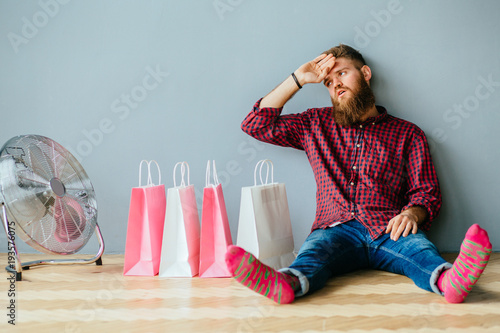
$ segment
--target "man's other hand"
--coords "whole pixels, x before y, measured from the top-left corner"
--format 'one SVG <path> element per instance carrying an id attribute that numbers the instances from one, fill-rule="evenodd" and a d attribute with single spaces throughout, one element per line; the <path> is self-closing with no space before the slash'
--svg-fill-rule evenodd
<path id="1" fill-rule="evenodd" d="M 401 235 L 404 237 L 408 236 L 410 233 L 416 234 L 418 230 L 418 217 L 414 214 L 406 212 L 403 212 L 390 220 L 387 227 L 386 232 L 391 234 L 390 237 L 393 241 L 397 241 Z"/>

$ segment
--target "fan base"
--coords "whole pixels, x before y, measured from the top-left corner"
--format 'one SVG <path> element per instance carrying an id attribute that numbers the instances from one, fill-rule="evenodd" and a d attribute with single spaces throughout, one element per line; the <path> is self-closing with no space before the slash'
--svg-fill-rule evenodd
<path id="1" fill-rule="evenodd" d="M 7 217 L 6 206 L 2 203 L 0 203 L 2 207 L 2 212 L 1 217 L 5 231 L 11 246 L 15 259 L 15 265 L 9 265 L 4 268 L 12 274 L 16 273 L 16 281 L 22 281 L 22 271 L 27 270 L 31 267 L 41 265 L 48 265 L 52 264 L 57 265 L 84 264 L 88 264 L 96 262 L 96 265 L 102 265 L 102 260 L 101 258 L 104 251 L 104 241 L 97 222 L 95 228 L 95 232 L 99 245 L 98 253 L 92 258 L 88 259 L 51 259 L 34 261 L 22 263 L 13 237 L 9 237 L 8 228 L 9 223 Z"/>
<path id="2" fill-rule="evenodd" d="M 33 266 L 48 264 L 58 264 L 56 263 L 63 264 L 67 264 L 69 260 L 37 260 L 39 261 L 35 261 L 27 262 L 22 264 L 22 270 L 21 272 L 18 272 L 14 269 L 9 266 L 5 266 L 6 272 L 7 271 L 12 274 L 16 274 L 16 281 L 22 281 L 22 275 L 22 271 L 31 269 L 30 268 Z M 75 258 L 76 262 L 70 262 L 73 264 L 91 263 L 94 261 L 85 261 L 85 259 L 76 259 Z M 102 266 L 102 258 L 100 257 L 96 260 L 95 261 L 96 265 Z"/>

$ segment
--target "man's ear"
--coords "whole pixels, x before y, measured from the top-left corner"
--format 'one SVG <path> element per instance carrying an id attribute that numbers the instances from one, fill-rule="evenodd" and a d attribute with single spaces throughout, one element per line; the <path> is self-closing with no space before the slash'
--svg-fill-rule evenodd
<path id="1" fill-rule="evenodd" d="M 370 67 L 366 65 L 364 65 L 361 69 L 361 73 L 362 73 L 365 80 L 365 82 L 366 80 L 368 83 L 372 76 L 372 73 Z"/>

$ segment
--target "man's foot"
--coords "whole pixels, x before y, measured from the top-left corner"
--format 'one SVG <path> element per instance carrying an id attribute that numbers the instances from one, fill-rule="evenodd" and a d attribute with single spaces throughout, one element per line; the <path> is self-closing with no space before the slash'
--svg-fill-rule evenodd
<path id="1" fill-rule="evenodd" d="M 239 247 L 230 244 L 225 259 L 228 268 L 233 277 L 239 282 L 254 291 L 280 304 L 290 303 L 294 300 L 295 294 L 292 285 L 299 287 L 299 282 L 297 277 L 285 274 L 277 271 L 270 267 L 263 264 L 250 253 Z"/>
<path id="2" fill-rule="evenodd" d="M 473 286 L 477 281 L 484 270 L 489 260 L 492 247 L 487 232 L 479 227 L 479 225 L 475 224 L 468 229 L 459 254 L 452 267 L 448 270 L 442 273 L 438 281 L 438 286 L 444 293 L 446 301 L 452 303 L 459 303 L 463 302 Z"/>

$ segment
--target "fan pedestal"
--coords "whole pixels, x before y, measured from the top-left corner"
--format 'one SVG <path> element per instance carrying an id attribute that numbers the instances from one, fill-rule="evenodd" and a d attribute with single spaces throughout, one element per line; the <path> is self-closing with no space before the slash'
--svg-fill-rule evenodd
<path id="1" fill-rule="evenodd" d="M 4 227 L 8 240 L 9 258 L 13 252 L 14 256 L 14 264 L 9 263 L 5 268 L 9 273 L 16 274 L 16 281 L 22 281 L 22 271 L 27 270 L 31 267 L 42 265 L 63 265 L 96 263 L 96 265 L 102 265 L 102 255 L 104 251 L 104 242 L 98 225 L 95 226 L 95 231 L 99 244 L 99 249 L 97 254 L 93 258 L 87 259 L 51 259 L 39 260 L 22 263 L 15 243 L 15 228 L 14 230 L 15 222 L 13 221 L 8 221 L 6 209 L 4 203 L 0 203 L 2 207 L 2 218 Z"/>

